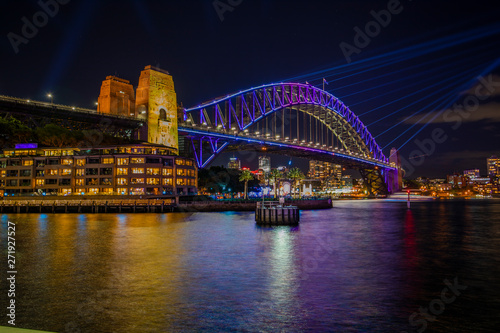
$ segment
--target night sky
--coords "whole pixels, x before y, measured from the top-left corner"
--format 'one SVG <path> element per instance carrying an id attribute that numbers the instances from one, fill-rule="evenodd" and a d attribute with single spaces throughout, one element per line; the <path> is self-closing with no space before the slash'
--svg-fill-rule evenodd
<path id="1" fill-rule="evenodd" d="M 268 83 L 286 81 L 308 82 L 320 88 L 323 76 L 329 83 L 325 88 L 349 106 L 367 126 L 387 156 L 391 147 L 401 148 L 401 156 L 409 162 L 410 179 L 419 176 L 437 177 L 470 168 L 478 168 L 486 174 L 486 158 L 494 154 L 500 155 L 500 39 L 500 6 L 498 1 L 376 1 L 259 1 L 255 0 L 157 1 L 124 0 L 120 1 L 61 0 L 56 11 L 52 1 L 45 1 L 53 17 L 38 15 L 42 8 L 36 1 L 1 1 L 1 30 L 0 94 L 37 100 L 47 100 L 46 94 L 52 92 L 55 103 L 93 108 L 102 82 L 107 75 L 116 75 L 137 84 L 140 72 L 148 64 L 169 70 L 174 80 L 178 101 L 187 107 L 233 92 Z M 22 36 L 23 18 L 31 23 L 34 17 L 39 20 L 39 29 L 17 46 L 7 36 Z M 273 158 L 273 167 L 288 162 L 288 157 Z M 367 34 L 369 40 L 356 39 L 356 28 Z M 213 163 L 224 165 L 230 155 L 224 154 Z M 255 169 L 256 160 L 242 163 Z M 382 23 L 370 24 L 378 14 Z M 346 48 L 352 51 L 346 59 Z M 305 162 L 293 161 L 301 167 Z"/>

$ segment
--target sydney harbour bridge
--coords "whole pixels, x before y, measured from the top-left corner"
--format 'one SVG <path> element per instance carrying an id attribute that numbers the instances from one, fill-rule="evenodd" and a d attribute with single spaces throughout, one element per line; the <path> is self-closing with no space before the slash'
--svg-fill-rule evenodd
<path id="1" fill-rule="evenodd" d="M 400 190 L 401 172 L 396 150 L 391 151 L 391 156 L 386 157 L 362 121 L 340 100 L 328 92 L 308 84 L 292 83 L 275 83 L 261 86 L 236 93 L 187 109 L 181 109 L 178 113 L 178 130 L 179 140 L 183 142 L 184 152 L 194 158 L 199 168 L 207 167 L 222 151 L 238 151 L 253 150 L 336 163 L 350 169 L 357 169 L 362 176 L 371 194 L 386 194 Z M 2 96 L 0 100 L 0 113 L 24 118 L 39 125 L 44 119 L 57 120 L 70 126 L 97 127 L 117 135 L 131 135 L 136 137 L 149 124 L 144 118 L 133 116 L 122 116 L 98 113 L 94 110 L 26 100 Z"/>

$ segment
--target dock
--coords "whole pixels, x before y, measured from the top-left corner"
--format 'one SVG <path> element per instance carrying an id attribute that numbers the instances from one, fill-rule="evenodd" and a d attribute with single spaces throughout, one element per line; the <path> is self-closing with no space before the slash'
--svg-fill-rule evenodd
<path id="1" fill-rule="evenodd" d="M 275 201 L 269 202 L 258 202 L 256 206 L 255 216 L 255 220 L 257 224 L 262 225 L 297 225 L 300 220 L 300 211 L 297 206 L 285 205 Z"/>

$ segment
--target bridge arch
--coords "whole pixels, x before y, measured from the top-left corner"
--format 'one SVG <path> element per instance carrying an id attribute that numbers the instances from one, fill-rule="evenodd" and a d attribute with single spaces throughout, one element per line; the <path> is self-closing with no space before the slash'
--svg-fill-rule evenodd
<path id="1" fill-rule="evenodd" d="M 304 123 L 309 115 L 309 121 L 319 121 L 328 131 L 325 150 L 331 149 L 388 164 L 389 162 L 371 134 L 358 117 L 340 100 L 331 94 L 308 84 L 290 83 L 278 83 L 261 86 L 216 99 L 184 111 L 184 122 L 180 124 L 181 127 L 196 128 L 201 131 L 213 133 L 240 135 L 251 135 L 250 129 L 258 128 L 260 122 L 270 119 L 280 111 L 286 114 L 287 109 L 290 115 L 296 112 L 297 116 L 296 139 L 300 139 L 299 118 Z M 338 147 L 333 147 L 334 138 L 338 140 Z M 265 142 L 276 138 L 263 138 Z M 330 134 L 332 139 L 328 140 Z M 288 138 L 290 142 L 293 138 Z"/>

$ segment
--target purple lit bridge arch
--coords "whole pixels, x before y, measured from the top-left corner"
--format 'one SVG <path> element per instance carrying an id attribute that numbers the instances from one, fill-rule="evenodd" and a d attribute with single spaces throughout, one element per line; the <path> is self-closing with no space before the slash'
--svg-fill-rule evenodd
<path id="1" fill-rule="evenodd" d="M 367 128 L 355 114 L 340 100 L 328 92 L 307 84 L 291 83 L 275 83 L 261 86 L 216 99 L 193 108 L 185 109 L 183 118 L 179 124 L 179 135 L 189 144 L 197 163 L 200 168 L 206 167 L 214 158 L 224 150 L 250 150 L 267 152 L 327 161 L 340 164 L 360 171 L 370 192 L 374 194 L 381 194 L 395 191 L 397 186 L 394 181 L 400 168 L 386 157 Z"/>

